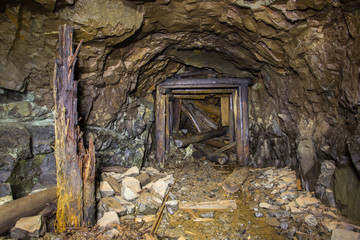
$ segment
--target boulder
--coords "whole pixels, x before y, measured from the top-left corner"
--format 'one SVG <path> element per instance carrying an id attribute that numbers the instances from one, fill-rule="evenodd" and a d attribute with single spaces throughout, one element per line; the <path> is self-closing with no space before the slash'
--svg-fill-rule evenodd
<path id="1" fill-rule="evenodd" d="M 101 199 L 101 204 L 103 204 L 103 209 L 104 207 L 105 211 L 114 211 L 120 216 L 126 215 L 127 213 L 127 208 L 124 206 L 116 199 L 112 197 L 106 197 Z"/>
<path id="2" fill-rule="evenodd" d="M 130 177 L 134 177 L 139 175 L 139 171 L 138 167 L 134 166 L 135 167 L 132 167 L 125 172 L 124 175 L 125 176 Z"/>
<path id="3" fill-rule="evenodd" d="M 101 195 L 103 196 L 101 197 L 106 197 L 111 196 L 115 194 L 115 192 L 108 182 L 106 181 L 101 181 L 100 183 L 100 187 L 99 187 Z"/>
<path id="4" fill-rule="evenodd" d="M 16 158 L 25 159 L 31 156 L 31 147 L 30 143 L 31 141 L 29 132 L 22 126 L 17 124 L 10 125 L 0 125 L 0 153 L 10 154 Z"/>
<path id="5" fill-rule="evenodd" d="M 36 237 L 36 238 L 40 237 L 44 235 L 46 231 L 46 224 L 44 224 L 43 217 L 40 215 L 37 216 L 27 217 L 22 218 L 17 221 L 15 226 L 10 230 L 10 234 L 11 238 L 23 239 L 27 239 L 31 237 Z"/>
<path id="6" fill-rule="evenodd" d="M 167 183 L 162 179 L 160 179 L 154 183 L 151 188 L 152 188 L 152 190 L 156 193 L 162 198 L 164 198 L 166 194 L 169 189 L 169 187 L 168 183 Z"/>
<path id="7" fill-rule="evenodd" d="M 139 195 L 137 194 L 141 191 L 140 182 L 136 178 L 132 177 L 126 177 L 122 180 L 121 195 L 125 200 L 126 200 L 130 201 L 137 198 Z"/>
<path id="8" fill-rule="evenodd" d="M 319 206 L 320 203 L 318 199 L 311 197 L 299 197 L 298 199 L 297 197 L 295 201 L 298 206 L 303 208 L 308 206 L 311 205 Z"/>
<path id="9" fill-rule="evenodd" d="M 141 214 L 147 215 L 151 214 L 155 214 L 162 203 L 162 200 L 148 192 L 142 192 L 137 200 L 138 207 L 137 208 L 137 212 Z"/>
<path id="10" fill-rule="evenodd" d="M 152 167 L 148 167 L 144 170 L 151 176 L 156 175 L 160 173 L 158 170 Z"/>
<path id="11" fill-rule="evenodd" d="M 307 215 L 304 220 L 305 220 L 305 221 L 309 226 L 314 227 L 318 225 L 318 222 L 314 216 L 310 214 L 311 215 Z"/>
<path id="12" fill-rule="evenodd" d="M 331 240 L 360 240 L 360 233 L 351 231 L 344 229 L 335 229 L 332 231 Z"/>
<path id="13" fill-rule="evenodd" d="M 42 126 L 30 125 L 32 126 L 27 126 L 26 128 L 29 132 L 31 136 L 32 153 L 35 154 L 43 154 L 50 153 L 54 151 L 52 147 L 53 146 L 55 145 L 55 133 L 54 126 L 52 125 L 46 126 Z"/>
<path id="14" fill-rule="evenodd" d="M 100 227 L 104 227 L 111 226 L 113 224 L 120 224 L 120 221 L 118 216 L 116 212 L 115 211 L 111 211 L 109 212 L 105 212 L 102 218 L 97 221 L 97 223 Z"/>

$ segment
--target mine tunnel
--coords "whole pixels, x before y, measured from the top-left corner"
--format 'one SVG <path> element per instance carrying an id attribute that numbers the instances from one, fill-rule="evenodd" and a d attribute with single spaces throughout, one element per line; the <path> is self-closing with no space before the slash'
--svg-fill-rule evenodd
<path id="1" fill-rule="evenodd" d="M 360 98 L 360 5 L 358 1 L 330 0 L 248 0 L 221 1 L 171 0 L 45 0 L 9 1 L 5 0 L 0 2 L 0 233 L 5 237 L 22 239 L 55 235 L 61 238 L 84 239 L 197 239 L 343 239 L 360 239 L 360 136 L 359 112 Z M 91 222 L 84 220 L 90 212 L 85 205 L 90 204 L 93 209 Z M 69 35 L 63 35 L 62 26 L 68 26 Z M 73 102 L 64 108 L 58 101 Z M 29 229 L 29 222 L 39 222 L 36 227 Z M 71 87 L 63 92 L 59 90 L 68 83 Z M 65 131 L 73 131 L 66 137 L 60 138 Z M 65 119 L 71 113 L 73 122 Z M 86 193 L 93 198 L 84 201 Z M 65 121 L 57 122 L 64 115 Z M 66 77 L 68 82 L 59 83 Z"/>

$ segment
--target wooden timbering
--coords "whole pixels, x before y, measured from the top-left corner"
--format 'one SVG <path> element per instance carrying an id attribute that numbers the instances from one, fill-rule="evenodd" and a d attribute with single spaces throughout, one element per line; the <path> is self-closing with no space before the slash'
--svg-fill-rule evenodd
<path id="1" fill-rule="evenodd" d="M 241 85 L 241 95 L 242 115 L 242 127 L 244 155 L 244 165 L 247 166 L 249 158 L 249 121 L 248 102 L 248 86 L 246 85 Z"/>
<path id="2" fill-rule="evenodd" d="M 229 101 L 229 97 L 221 97 L 221 116 L 222 126 L 229 126 L 229 119 L 230 113 Z"/>
<path id="3" fill-rule="evenodd" d="M 234 106 L 233 101 L 235 92 L 233 91 L 232 95 L 229 98 L 229 137 L 231 142 L 234 142 L 235 140 L 235 133 L 234 116 Z"/>
<path id="4" fill-rule="evenodd" d="M 173 116 L 173 129 L 176 131 L 178 131 L 180 126 L 181 108 L 181 100 L 179 99 L 174 99 Z"/>
<path id="5" fill-rule="evenodd" d="M 78 156 L 78 150 L 77 145 L 78 141 L 77 122 L 78 118 L 77 113 L 77 81 L 74 81 L 74 69 L 76 54 L 73 54 L 73 30 L 71 26 L 64 25 L 59 28 L 59 52 L 56 62 L 56 76 L 54 79 L 55 117 L 55 150 L 57 181 L 57 196 L 58 198 L 56 218 L 56 232 L 63 232 L 68 227 L 80 227 L 83 215 L 83 195 L 82 172 L 82 163 Z"/>
<path id="6" fill-rule="evenodd" d="M 166 108 L 165 104 L 166 98 L 162 91 L 163 91 L 163 87 L 157 87 L 156 94 L 156 111 L 155 116 L 156 114 L 156 145 L 157 143 L 156 152 L 156 159 L 157 159 L 159 163 L 163 164 L 165 160 L 165 132 L 166 128 L 165 123 L 165 108 Z"/>
<path id="7" fill-rule="evenodd" d="M 231 142 L 236 141 L 236 150 L 239 162 L 243 166 L 247 165 L 249 156 L 249 144 L 248 95 L 248 86 L 252 84 L 252 79 L 226 78 L 208 78 L 204 79 L 169 79 L 157 86 L 156 97 L 156 140 L 157 142 L 156 157 L 160 164 L 165 162 L 165 151 L 169 149 L 169 140 L 172 129 L 179 130 L 181 110 L 187 116 L 199 133 L 205 132 L 217 128 L 217 125 L 209 116 L 193 106 L 199 107 L 198 101 L 192 101 L 188 99 L 202 99 L 209 95 L 214 96 L 214 94 L 221 99 L 221 117 L 223 126 L 229 126 L 229 137 Z M 174 100 L 173 106 L 170 102 L 171 98 L 166 95 L 171 93 Z M 205 112 L 210 112 L 206 109 Z"/>

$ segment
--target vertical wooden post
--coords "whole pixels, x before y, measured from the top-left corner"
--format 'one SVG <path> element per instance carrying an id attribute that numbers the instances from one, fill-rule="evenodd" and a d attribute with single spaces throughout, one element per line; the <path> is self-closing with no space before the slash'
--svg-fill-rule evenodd
<path id="1" fill-rule="evenodd" d="M 242 131 L 243 135 L 244 161 L 245 166 L 247 166 L 249 157 L 249 121 L 248 102 L 248 85 L 244 84 L 242 84 L 241 87 L 241 95 L 242 115 Z"/>
<path id="2" fill-rule="evenodd" d="M 57 178 L 57 197 L 58 197 L 56 221 L 56 232 L 63 232 L 68 227 L 80 227 L 83 215 L 83 195 L 82 172 L 82 163 L 78 156 L 77 145 L 78 138 L 77 129 L 77 90 L 78 88 L 77 83 L 74 79 L 74 67 L 76 60 L 76 53 L 73 55 L 73 30 L 71 26 L 64 25 L 59 28 L 59 53 L 56 62 L 56 76 L 54 80 L 55 116 L 55 151 Z"/>
<path id="3" fill-rule="evenodd" d="M 91 226 L 95 224 L 96 217 L 95 212 L 96 212 L 95 205 L 96 207 L 95 200 L 95 149 L 92 137 L 90 137 L 89 142 L 89 148 L 87 152 L 84 157 L 83 164 L 83 202 L 84 206 L 83 207 L 84 217 L 83 222 L 83 226 Z"/>
<path id="4" fill-rule="evenodd" d="M 240 99 L 241 99 L 241 91 L 240 86 L 235 92 L 233 101 L 234 105 L 234 113 L 235 127 L 236 147 L 237 155 L 240 166 L 244 166 L 244 151 L 243 147 L 242 128 L 242 107 Z"/>
<path id="5" fill-rule="evenodd" d="M 233 101 L 235 92 L 234 90 L 232 94 L 229 98 L 229 134 L 230 142 L 234 142 L 235 141 L 235 137 L 234 132 L 235 131 L 234 126 L 234 106 Z"/>
<path id="6" fill-rule="evenodd" d="M 156 158 L 158 162 L 163 164 L 165 160 L 165 100 L 166 102 L 165 96 L 162 91 L 164 90 L 161 86 L 158 86 L 156 92 L 156 144 Z"/>
<path id="7" fill-rule="evenodd" d="M 173 123 L 173 129 L 176 131 L 178 131 L 180 127 L 181 110 L 181 99 L 175 98 L 174 100 Z"/>
<path id="8" fill-rule="evenodd" d="M 170 149 L 170 134 L 171 130 L 170 125 L 170 94 L 166 94 L 165 97 L 165 132 L 165 150 L 166 154 L 169 153 Z"/>
<path id="9" fill-rule="evenodd" d="M 221 97 L 221 116 L 222 126 L 229 126 L 229 108 L 230 110 L 229 103 L 229 97 Z"/>

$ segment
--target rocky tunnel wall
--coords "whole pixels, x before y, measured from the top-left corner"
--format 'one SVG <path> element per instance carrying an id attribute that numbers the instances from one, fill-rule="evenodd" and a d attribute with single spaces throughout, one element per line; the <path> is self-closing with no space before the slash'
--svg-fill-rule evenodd
<path id="1" fill-rule="evenodd" d="M 256 82 L 249 90 L 251 166 L 259 167 L 274 166 L 281 167 L 288 166 L 297 170 L 305 188 L 312 191 L 316 189 L 318 195 L 326 201 L 326 190 L 335 190 L 336 184 L 345 185 L 344 180 L 335 181 L 333 167 L 350 169 L 356 180 L 359 175 L 359 110 L 360 98 L 359 67 L 360 63 L 359 4 L 355 1 L 266 1 L 197 1 L 193 0 L 181 1 L 168 0 L 144 1 L 79 0 L 75 1 L 54 0 L 34 1 L 2 1 L 0 13 L 0 87 L 1 159 L 0 170 L 1 182 L 14 182 L 26 179 L 17 169 L 25 168 L 34 169 L 28 189 L 48 184 L 41 175 L 53 168 L 52 141 L 53 107 L 52 82 L 54 58 L 58 35 L 58 27 L 65 23 L 74 26 L 76 41 L 83 40 L 76 71 L 80 89 L 79 110 L 86 135 L 94 134 L 98 160 L 103 164 L 138 165 L 151 153 L 152 139 L 151 135 L 154 119 L 153 107 L 154 99 L 152 94 L 157 84 L 176 73 L 181 72 L 189 65 L 199 68 L 211 68 L 224 76 L 249 77 Z"/>

